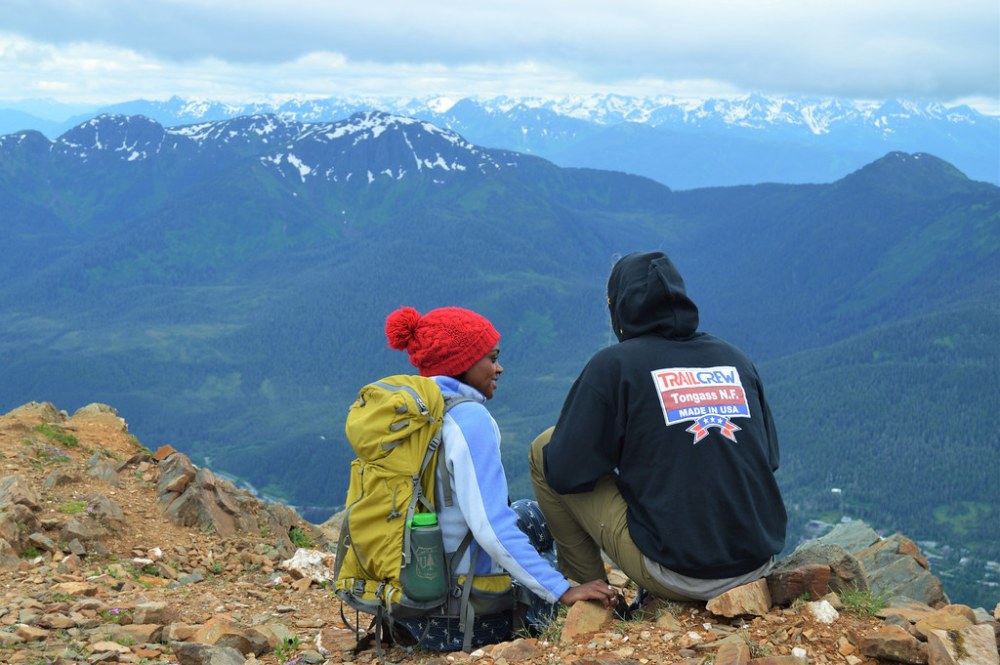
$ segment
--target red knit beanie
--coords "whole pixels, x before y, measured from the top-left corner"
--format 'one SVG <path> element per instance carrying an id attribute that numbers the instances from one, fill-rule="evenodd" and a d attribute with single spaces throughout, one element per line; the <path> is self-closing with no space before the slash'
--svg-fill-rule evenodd
<path id="1" fill-rule="evenodd" d="M 500 335 L 486 318 L 470 310 L 457 307 L 445 307 L 432 310 L 423 316 L 413 307 L 401 307 L 387 316 L 385 328 L 389 346 L 396 350 L 405 350 L 409 355 L 410 361 L 419 371 L 422 376 L 460 376 L 486 355 L 500 339 Z"/>

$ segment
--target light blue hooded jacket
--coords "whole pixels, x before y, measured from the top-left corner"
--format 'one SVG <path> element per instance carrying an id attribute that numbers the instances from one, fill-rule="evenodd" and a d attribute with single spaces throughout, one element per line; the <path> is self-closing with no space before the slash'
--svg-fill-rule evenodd
<path id="1" fill-rule="evenodd" d="M 455 405 L 446 415 L 443 424 L 443 444 L 448 480 L 453 490 L 453 506 L 445 506 L 441 496 L 435 497 L 446 552 L 455 552 L 470 529 L 473 534 L 474 542 L 458 566 L 458 573 L 468 572 L 471 553 L 479 549 L 475 573 L 480 574 L 506 572 L 535 595 L 549 602 L 556 602 L 570 587 L 569 582 L 536 551 L 526 535 L 517 527 L 517 515 L 509 506 L 508 486 L 501 459 L 499 427 L 485 406 L 486 399 L 479 391 L 451 377 L 432 376 L 445 395 L 458 395 L 473 400 Z M 439 493 L 444 481 L 439 477 L 437 484 Z M 438 465 L 439 475 L 443 466 Z"/>

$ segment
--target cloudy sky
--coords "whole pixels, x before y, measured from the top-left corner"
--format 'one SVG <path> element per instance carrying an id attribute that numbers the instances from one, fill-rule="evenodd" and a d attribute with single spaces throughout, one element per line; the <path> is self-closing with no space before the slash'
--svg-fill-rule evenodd
<path id="1" fill-rule="evenodd" d="M 736 96 L 751 92 L 876 100 L 903 98 L 969 104 L 986 113 L 1000 114 L 1000 2 L 993 0 L 464 0 L 0 0 L 0 107 L 17 100 L 48 98 L 66 103 L 102 104 L 137 99 L 166 99 L 171 96 L 239 102 L 292 97 L 373 96 L 410 97 L 524 95 L 555 97 L 604 93 L 689 97 Z"/>

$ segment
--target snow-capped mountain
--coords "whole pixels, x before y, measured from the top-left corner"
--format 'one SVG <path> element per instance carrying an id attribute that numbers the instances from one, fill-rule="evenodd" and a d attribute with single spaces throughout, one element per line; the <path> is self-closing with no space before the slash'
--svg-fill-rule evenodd
<path id="1" fill-rule="evenodd" d="M 937 102 L 894 100 L 885 102 L 828 98 L 769 97 L 759 94 L 733 99 L 720 98 L 692 99 L 664 96 L 634 97 L 609 94 L 551 99 L 536 97 L 474 97 L 465 99 L 490 114 L 500 115 L 544 109 L 556 115 L 602 125 L 632 122 L 658 126 L 666 124 L 697 126 L 716 123 L 733 126 L 760 128 L 788 125 L 801 128 L 813 134 L 829 133 L 844 125 L 866 125 L 888 132 L 892 123 L 922 120 L 961 123 L 987 123 L 998 119 L 985 116 L 966 106 L 947 107 Z M 107 107 L 101 111 L 146 115 L 168 125 L 260 114 L 274 114 L 304 122 L 337 120 L 363 110 L 381 110 L 398 115 L 432 118 L 446 115 L 460 101 L 439 96 L 421 98 L 351 97 L 252 103 L 239 105 L 203 100 L 185 100 L 175 97 L 163 102 L 141 100 Z"/>
<path id="2" fill-rule="evenodd" d="M 411 173 L 434 173 L 435 182 L 451 173 L 496 171 L 516 162 L 520 154 L 485 150 L 469 142 L 456 133 L 414 118 L 367 110 L 335 122 L 305 122 L 273 114 L 240 116 L 230 119 L 167 127 L 144 116 L 105 114 L 84 122 L 43 146 L 36 134 L 24 132 L 0 137 L 0 157 L 27 144 L 42 148 L 41 152 L 86 163 L 115 161 L 141 163 L 156 156 L 160 170 L 167 164 L 198 162 L 196 171 L 224 171 L 227 165 L 252 157 L 264 167 L 303 182 L 319 179 L 337 183 L 360 180 L 370 183 L 380 178 L 398 180 Z"/>
<path id="3" fill-rule="evenodd" d="M 99 113 L 143 116 L 170 127 L 265 115 L 303 123 L 334 123 L 358 113 L 381 112 L 422 121 L 455 132 L 471 144 L 535 154 L 561 165 L 615 170 L 646 176 L 676 189 L 769 182 L 799 183 L 831 182 L 892 151 L 931 153 L 953 164 L 971 178 L 1000 184 L 1000 119 L 963 106 L 948 107 L 935 102 L 905 100 L 869 101 L 766 96 L 754 93 L 738 99 L 686 99 L 668 96 L 599 95 L 553 99 L 534 97 L 449 98 L 440 96 L 413 98 L 343 97 L 232 104 L 206 100 L 130 101 L 101 109 Z M 25 116 L 20 112 L 9 121 L 24 130 Z M 41 121 L 34 127 L 53 135 L 54 129 Z M 0 134 L 4 131 L 4 112 L 0 110 Z M 73 119 L 77 125 L 87 117 Z"/>

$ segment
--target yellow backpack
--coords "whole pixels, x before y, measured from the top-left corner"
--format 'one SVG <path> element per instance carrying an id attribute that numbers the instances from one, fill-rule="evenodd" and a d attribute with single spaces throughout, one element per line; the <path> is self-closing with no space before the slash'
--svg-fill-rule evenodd
<path id="1" fill-rule="evenodd" d="M 373 617 L 367 631 L 358 630 L 357 652 L 373 638 L 381 660 L 381 641 L 385 630 L 393 636 L 394 619 L 419 617 L 427 624 L 455 621 L 462 650 L 471 651 L 477 617 L 510 612 L 512 631 L 522 625 L 528 599 L 507 574 L 457 575 L 454 569 L 473 540 L 469 530 L 456 552 L 444 552 L 445 574 L 449 589 L 443 601 L 422 603 L 406 597 L 401 579 L 410 554 L 410 524 L 415 513 L 435 512 L 436 466 L 444 463 L 442 425 L 446 412 L 469 397 L 444 396 L 434 379 L 412 375 L 393 375 L 363 386 L 347 414 L 345 433 L 358 458 L 352 462 L 345 511 L 336 557 L 335 592 L 345 605 Z M 417 642 L 426 648 L 444 649 L 454 645 L 451 634 L 440 644 L 426 634 Z M 445 505 L 452 505 L 452 491 L 447 472 L 439 474 L 447 482 L 438 493 Z M 476 547 L 470 567 L 475 569 Z M 341 606 L 341 618 L 350 625 Z"/>
<path id="2" fill-rule="evenodd" d="M 407 526 L 416 512 L 434 512 L 435 470 L 442 438 L 440 430 L 445 410 L 444 398 L 437 384 L 430 378 L 410 375 L 394 375 L 364 386 L 349 410 L 345 427 L 347 438 L 357 456 L 351 466 L 345 513 L 336 562 L 336 592 L 343 600 L 356 609 L 373 614 L 379 606 L 389 607 L 405 601 L 400 581 L 400 572 L 409 551 Z"/>
<path id="3" fill-rule="evenodd" d="M 471 398 L 445 395 L 431 378 L 411 375 L 394 375 L 364 386 L 347 414 L 345 433 L 358 458 L 352 462 L 345 511 L 336 557 L 335 593 L 348 607 L 374 616 L 366 638 L 374 638 L 381 657 L 382 630 L 392 630 L 395 617 L 457 618 L 463 638 L 463 649 L 470 650 L 476 613 L 515 612 L 521 607 L 515 599 L 510 575 L 453 576 L 453 569 L 473 540 L 470 530 L 456 552 L 442 553 L 450 591 L 442 601 L 420 603 L 406 596 L 401 579 L 404 568 L 409 564 L 410 527 L 414 513 L 435 512 L 436 465 L 443 464 L 441 427 L 445 413 L 454 406 Z M 444 505 L 452 504 L 451 485 L 440 488 Z M 361 630 L 357 650 L 362 648 Z M 447 481 L 447 471 L 439 475 Z"/>

